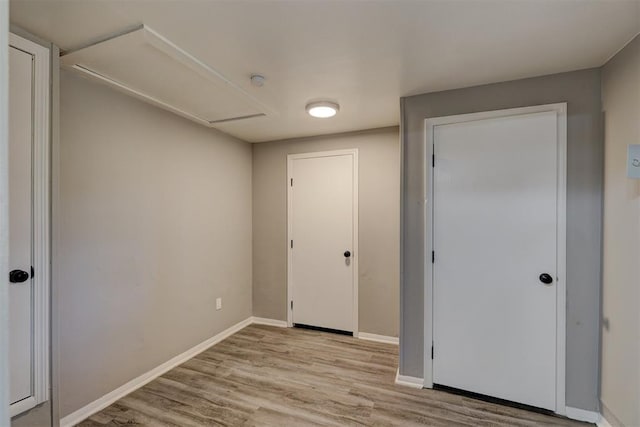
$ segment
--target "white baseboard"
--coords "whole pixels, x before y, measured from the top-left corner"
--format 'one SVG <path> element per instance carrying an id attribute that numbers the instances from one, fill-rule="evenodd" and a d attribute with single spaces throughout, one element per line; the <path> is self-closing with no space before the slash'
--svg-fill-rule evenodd
<path id="1" fill-rule="evenodd" d="M 596 422 L 596 426 L 599 427 L 612 427 L 612 425 L 607 421 L 603 415 L 601 415 L 599 421 Z"/>
<path id="2" fill-rule="evenodd" d="M 121 398 L 150 382 L 168 371 L 192 358 L 210 347 L 253 323 L 254 317 L 249 317 L 201 343 L 178 355 L 166 362 L 128 382 L 107 394 L 72 413 L 60 419 L 60 427 L 71 427 L 112 404 Z"/>
<path id="3" fill-rule="evenodd" d="M 399 375 L 399 369 L 396 374 L 395 383 L 399 385 L 418 389 L 422 389 L 424 384 L 424 379 L 415 377 Z"/>
<path id="4" fill-rule="evenodd" d="M 257 317 L 253 316 L 255 317 L 251 317 L 252 323 L 253 324 L 265 325 L 278 327 L 282 327 L 286 328 L 288 326 L 286 321 Z"/>
<path id="5" fill-rule="evenodd" d="M 34 396 L 29 397 L 22 400 L 12 404 L 9 406 L 10 416 L 12 418 L 36 407 L 37 405 L 36 400 Z"/>
<path id="6" fill-rule="evenodd" d="M 592 423 L 596 423 L 600 422 L 601 418 L 602 418 L 599 412 L 585 410 L 577 408 L 570 407 L 566 407 L 566 417 L 574 420 L 588 422 Z"/>
<path id="7" fill-rule="evenodd" d="M 151 370 L 135 378 L 107 394 L 64 417 L 60 421 L 60 427 L 71 427 L 75 425 L 112 404 L 118 400 L 150 382 L 168 371 L 194 357 L 207 349 L 251 324 L 267 325 L 277 327 L 287 327 L 287 321 L 263 318 L 251 316 L 210 338 Z M 359 333 L 357 338 L 368 340 L 394 344 L 398 344 L 398 338 L 366 333 Z M 405 376 L 401 376 L 397 374 L 395 382 L 400 385 L 416 388 L 422 388 L 423 379 Z"/>
<path id="8" fill-rule="evenodd" d="M 380 335 L 369 333 L 362 332 L 358 332 L 357 337 L 360 339 L 376 342 L 399 345 L 399 338 L 395 337 Z"/>

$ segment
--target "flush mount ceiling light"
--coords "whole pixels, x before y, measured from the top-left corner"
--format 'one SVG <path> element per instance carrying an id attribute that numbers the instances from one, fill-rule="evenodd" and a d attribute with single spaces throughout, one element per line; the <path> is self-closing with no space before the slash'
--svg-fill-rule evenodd
<path id="1" fill-rule="evenodd" d="M 265 82 L 265 77 L 259 74 L 252 74 L 250 78 L 251 84 L 256 87 L 260 87 L 264 86 Z"/>
<path id="2" fill-rule="evenodd" d="M 313 117 L 320 118 L 329 118 L 335 116 L 339 110 L 339 104 L 327 101 L 320 101 L 318 102 L 313 102 L 306 105 L 306 109 L 307 113 Z"/>

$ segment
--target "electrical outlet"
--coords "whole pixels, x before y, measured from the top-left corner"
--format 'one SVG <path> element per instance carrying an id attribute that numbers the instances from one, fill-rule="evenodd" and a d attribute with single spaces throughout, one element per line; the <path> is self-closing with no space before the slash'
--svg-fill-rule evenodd
<path id="1" fill-rule="evenodd" d="M 222 309 L 222 298 L 217 298 L 216 301 L 216 310 L 218 310 Z"/>

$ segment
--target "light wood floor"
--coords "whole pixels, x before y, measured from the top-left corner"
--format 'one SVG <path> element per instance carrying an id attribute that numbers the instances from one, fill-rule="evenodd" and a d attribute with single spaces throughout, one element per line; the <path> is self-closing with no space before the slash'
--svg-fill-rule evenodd
<path id="1" fill-rule="evenodd" d="M 397 346 L 370 342 L 349 337 L 314 331 L 253 325 L 239 332 L 127 396 L 81 423 L 82 427 L 134 425 L 189 427 L 217 425 L 240 426 L 293 426 L 316 425 L 330 426 L 357 425 L 385 426 L 389 425 L 472 426 L 587 426 L 582 423 L 476 400 L 440 391 L 411 389 L 394 384 L 397 362 Z"/>

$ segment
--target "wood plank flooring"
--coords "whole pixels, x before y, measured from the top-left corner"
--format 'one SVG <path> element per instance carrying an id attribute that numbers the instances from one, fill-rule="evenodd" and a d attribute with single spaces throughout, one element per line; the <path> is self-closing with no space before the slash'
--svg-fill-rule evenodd
<path id="1" fill-rule="evenodd" d="M 411 389 L 394 384 L 397 362 L 397 346 L 360 340 L 350 337 L 308 330 L 252 325 L 221 342 L 79 424 L 84 427 L 134 425 L 187 427 L 220 425 L 233 426 L 336 426 L 355 425 L 378 426 L 587 426 L 587 424 L 476 400 L 440 391 Z"/>

